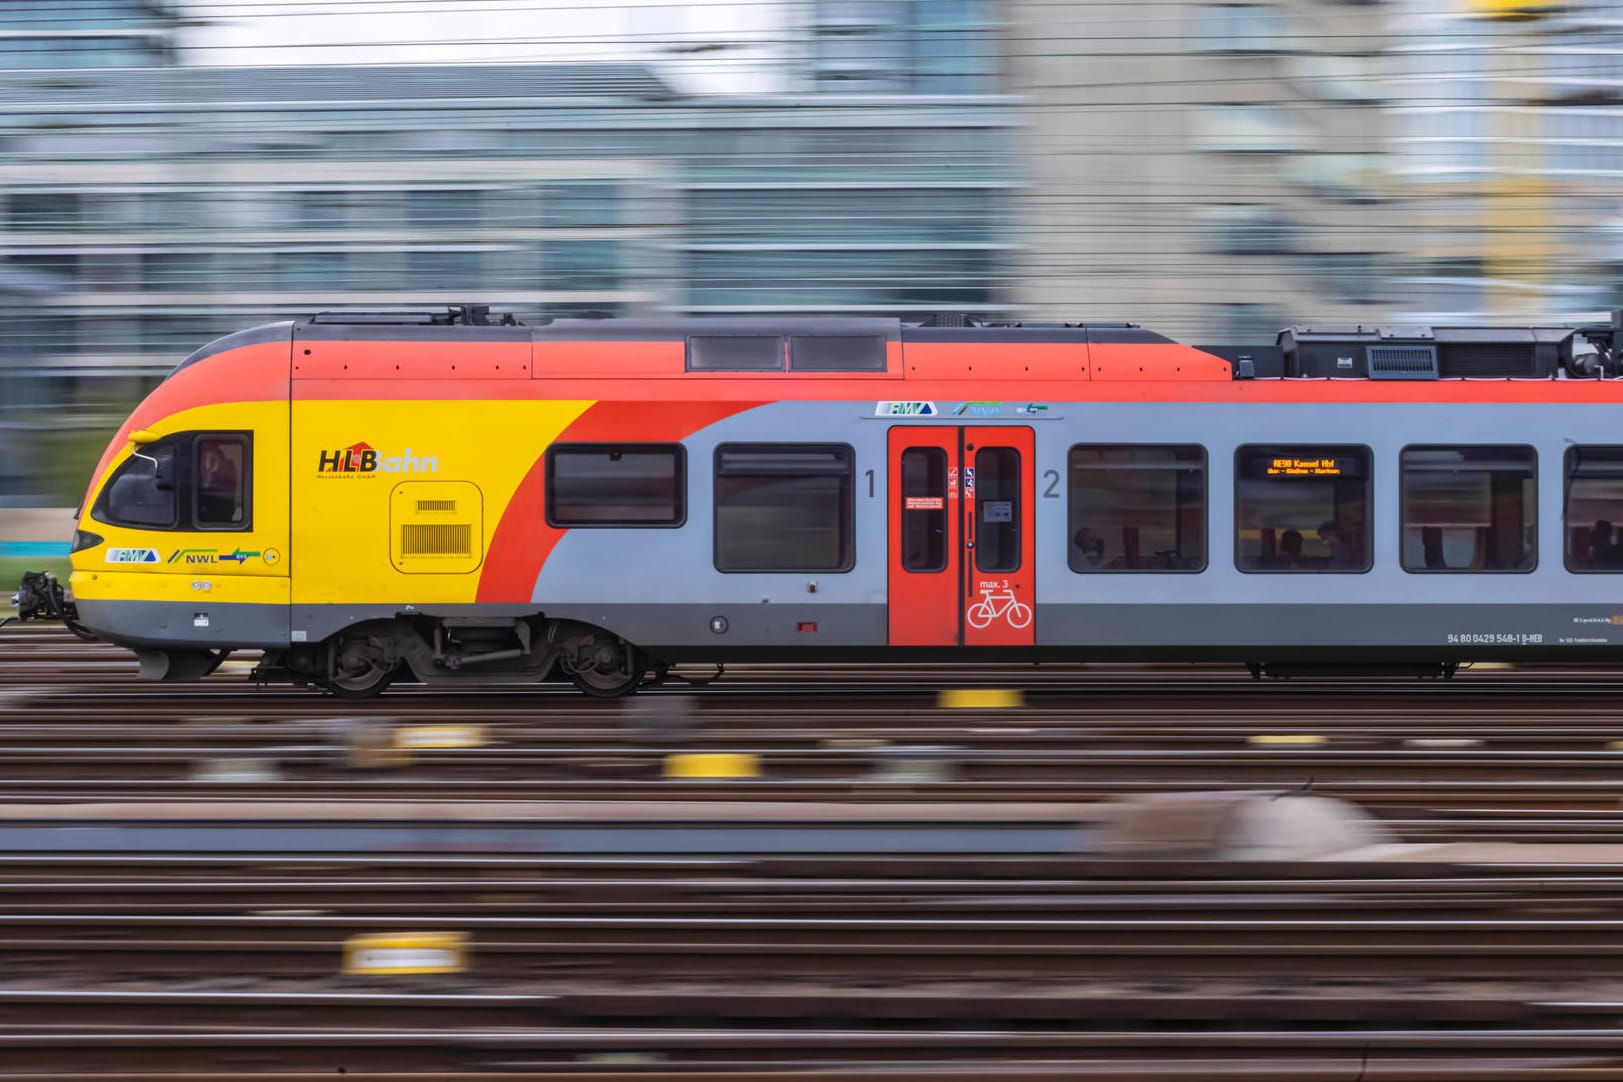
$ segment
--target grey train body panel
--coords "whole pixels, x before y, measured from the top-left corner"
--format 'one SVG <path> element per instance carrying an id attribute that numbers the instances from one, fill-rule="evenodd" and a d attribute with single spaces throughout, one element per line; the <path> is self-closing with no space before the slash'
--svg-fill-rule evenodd
<path id="1" fill-rule="evenodd" d="M 1623 443 L 1614 406 L 1435 403 L 1050 403 L 1045 413 L 911 418 L 876 417 L 874 402 L 794 402 L 770 403 L 716 423 L 687 438 L 687 519 L 676 529 L 571 529 L 563 535 L 539 575 L 533 595 L 538 608 L 610 628 L 631 641 L 700 651 L 752 644 L 822 649 L 887 644 L 887 440 L 891 427 L 1025 426 L 1035 432 L 1035 461 L 1024 464 L 1035 504 L 1035 628 L 1039 652 L 1145 650 L 1163 658 L 1180 646 L 1272 657 L 1333 647 L 1412 647 L 1450 656 L 1545 650 L 1623 646 L 1623 574 L 1572 574 L 1563 567 L 1564 451 L 1575 444 Z M 717 444 L 734 442 L 845 442 L 854 449 L 855 565 L 848 573 L 725 574 L 714 567 L 714 455 Z M 1068 566 L 1067 454 L 1073 444 L 1200 444 L 1207 451 L 1207 566 L 1199 573 L 1075 573 Z M 1235 567 L 1235 451 L 1244 444 L 1354 445 L 1371 449 L 1373 568 L 1361 573 L 1246 573 Z M 1537 565 L 1529 572 L 1410 574 L 1400 565 L 1399 460 L 1405 446 L 1511 444 L 1532 446 L 1537 454 Z M 709 625 L 716 615 L 726 615 L 730 630 L 718 636 Z M 763 610 L 756 618 L 737 621 L 739 605 Z M 816 634 L 795 633 L 799 621 L 817 622 Z M 1057 474 L 1053 497 L 1042 495 Z"/>

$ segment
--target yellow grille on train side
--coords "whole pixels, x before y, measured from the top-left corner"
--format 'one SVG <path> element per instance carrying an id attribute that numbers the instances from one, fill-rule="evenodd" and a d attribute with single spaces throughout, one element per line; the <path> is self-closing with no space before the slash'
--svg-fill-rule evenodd
<path id="1" fill-rule="evenodd" d="M 397 571 L 409 574 L 465 574 L 478 569 L 483 556 L 482 502 L 478 488 L 469 482 L 453 481 L 402 481 L 394 487 L 391 500 L 391 558 Z"/>

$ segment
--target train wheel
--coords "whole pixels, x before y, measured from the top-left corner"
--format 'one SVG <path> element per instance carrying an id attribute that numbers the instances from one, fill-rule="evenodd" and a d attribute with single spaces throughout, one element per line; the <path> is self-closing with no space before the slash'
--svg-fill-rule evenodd
<path id="1" fill-rule="evenodd" d="M 365 640 L 353 640 L 339 645 L 333 662 L 331 675 L 321 682 L 323 687 L 338 697 L 355 699 L 368 698 L 378 695 L 392 683 L 398 670 L 397 664 L 385 659 L 377 646 Z"/>
<path id="2" fill-rule="evenodd" d="M 644 670 L 642 660 L 635 648 L 618 639 L 598 639 L 587 651 L 584 659 L 590 662 L 589 667 L 570 668 L 569 673 L 571 680 L 579 690 L 591 696 L 601 698 L 616 698 L 632 694 L 641 686 Z"/>

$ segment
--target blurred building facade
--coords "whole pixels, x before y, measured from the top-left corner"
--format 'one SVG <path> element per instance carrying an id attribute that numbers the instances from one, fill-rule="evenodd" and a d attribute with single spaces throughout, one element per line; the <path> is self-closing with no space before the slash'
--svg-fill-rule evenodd
<path id="1" fill-rule="evenodd" d="M 1327 0 L 1273 0 L 1143 6 L 1106 0 L 1081 4 L 1023 0 L 1012 5 L 1011 90 L 1027 98 L 1038 121 L 1022 128 L 1033 194 L 1024 204 L 1023 298 L 1041 318 L 1127 318 L 1190 341 L 1268 341 L 1281 326 L 1310 319 L 1357 322 L 1396 300 L 1387 289 L 1402 234 L 1402 205 L 1382 163 L 1389 135 L 1381 103 L 1387 39 L 1382 5 Z"/>
<path id="2" fill-rule="evenodd" d="M 1018 0 L 1007 7 L 1008 90 L 1029 103 L 1020 135 L 1031 190 L 1024 200 L 1014 295 L 1032 318 L 1129 318 L 1191 341 L 1264 341 L 1289 322 L 1530 322 L 1589 318 L 1623 302 L 1615 253 L 1623 193 L 1623 4 L 1615 0 L 1399 0 L 1217 0 L 1147 7 L 1114 0 Z"/>
<path id="3" fill-rule="evenodd" d="M 11 339 L 31 378 L 12 398 L 69 408 L 130 399 L 210 337 L 256 322 L 337 307 L 437 306 L 475 300 L 531 317 L 577 314 L 1003 311 L 1017 113 L 983 70 L 996 44 L 965 42 L 991 33 L 984 5 L 931 2 L 890 6 L 924 22 L 939 44 L 919 53 L 912 76 L 886 85 L 840 78 L 833 52 L 803 58 L 797 90 L 762 96 L 680 96 L 648 66 L 616 64 L 341 66 L 241 68 L 173 66 L 163 48 L 136 62 L 45 70 L 24 64 L 0 74 L 0 246 L 8 266 L 56 284 Z M 827 4 L 804 12 L 826 35 L 881 33 L 883 11 L 858 19 L 853 5 Z M 144 32 L 157 5 L 106 4 L 108 26 L 119 8 Z"/>
<path id="4" fill-rule="evenodd" d="M 154 0 L 6 0 L 0 7 L 0 69 L 62 69 L 142 66 L 172 63 L 176 56 L 178 16 L 172 5 Z"/>
<path id="5" fill-rule="evenodd" d="M 0 245 L 32 317 L 9 322 L 4 425 L 47 406 L 58 425 L 79 405 L 128 400 L 207 338 L 249 323 L 330 308 L 488 302 L 521 314 L 858 312 L 921 316 L 944 310 L 1036 320 L 1129 319 L 1194 342 L 1266 341 L 1286 323 L 1575 319 L 1617 304 L 1623 169 L 1623 0 L 1474 0 L 1464 9 L 1430 0 L 1192 0 L 1154 7 L 1102 0 L 786 0 L 781 93 L 679 94 L 653 64 L 211 67 L 180 65 L 182 28 L 173 5 L 135 0 L 19 1 L 0 5 Z"/>
<path id="6" fill-rule="evenodd" d="M 1618 255 L 1623 203 L 1623 2 L 1612 0 L 1475 0 L 1461 8 L 1408 0 L 1398 9 L 1400 78 L 1405 91 L 1393 108 L 1392 169 L 1412 203 L 1413 263 L 1400 285 L 1419 316 L 1448 311 L 1518 321 L 1591 312 L 1623 305 L 1623 258 Z"/>

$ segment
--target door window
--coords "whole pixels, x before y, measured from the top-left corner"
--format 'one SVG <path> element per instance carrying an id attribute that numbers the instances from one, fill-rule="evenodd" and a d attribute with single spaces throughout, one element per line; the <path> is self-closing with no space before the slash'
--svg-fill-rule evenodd
<path id="1" fill-rule="evenodd" d="M 976 567 L 982 572 L 1009 572 L 1019 569 L 1021 562 L 1021 468 L 1019 452 L 1014 448 L 991 447 L 978 450 L 975 457 L 975 482 L 977 486 L 975 510 L 976 524 Z"/>
<path id="2" fill-rule="evenodd" d="M 909 572 L 940 572 L 947 568 L 947 453 L 941 448 L 909 448 L 902 453 L 901 520 L 902 567 Z"/>

